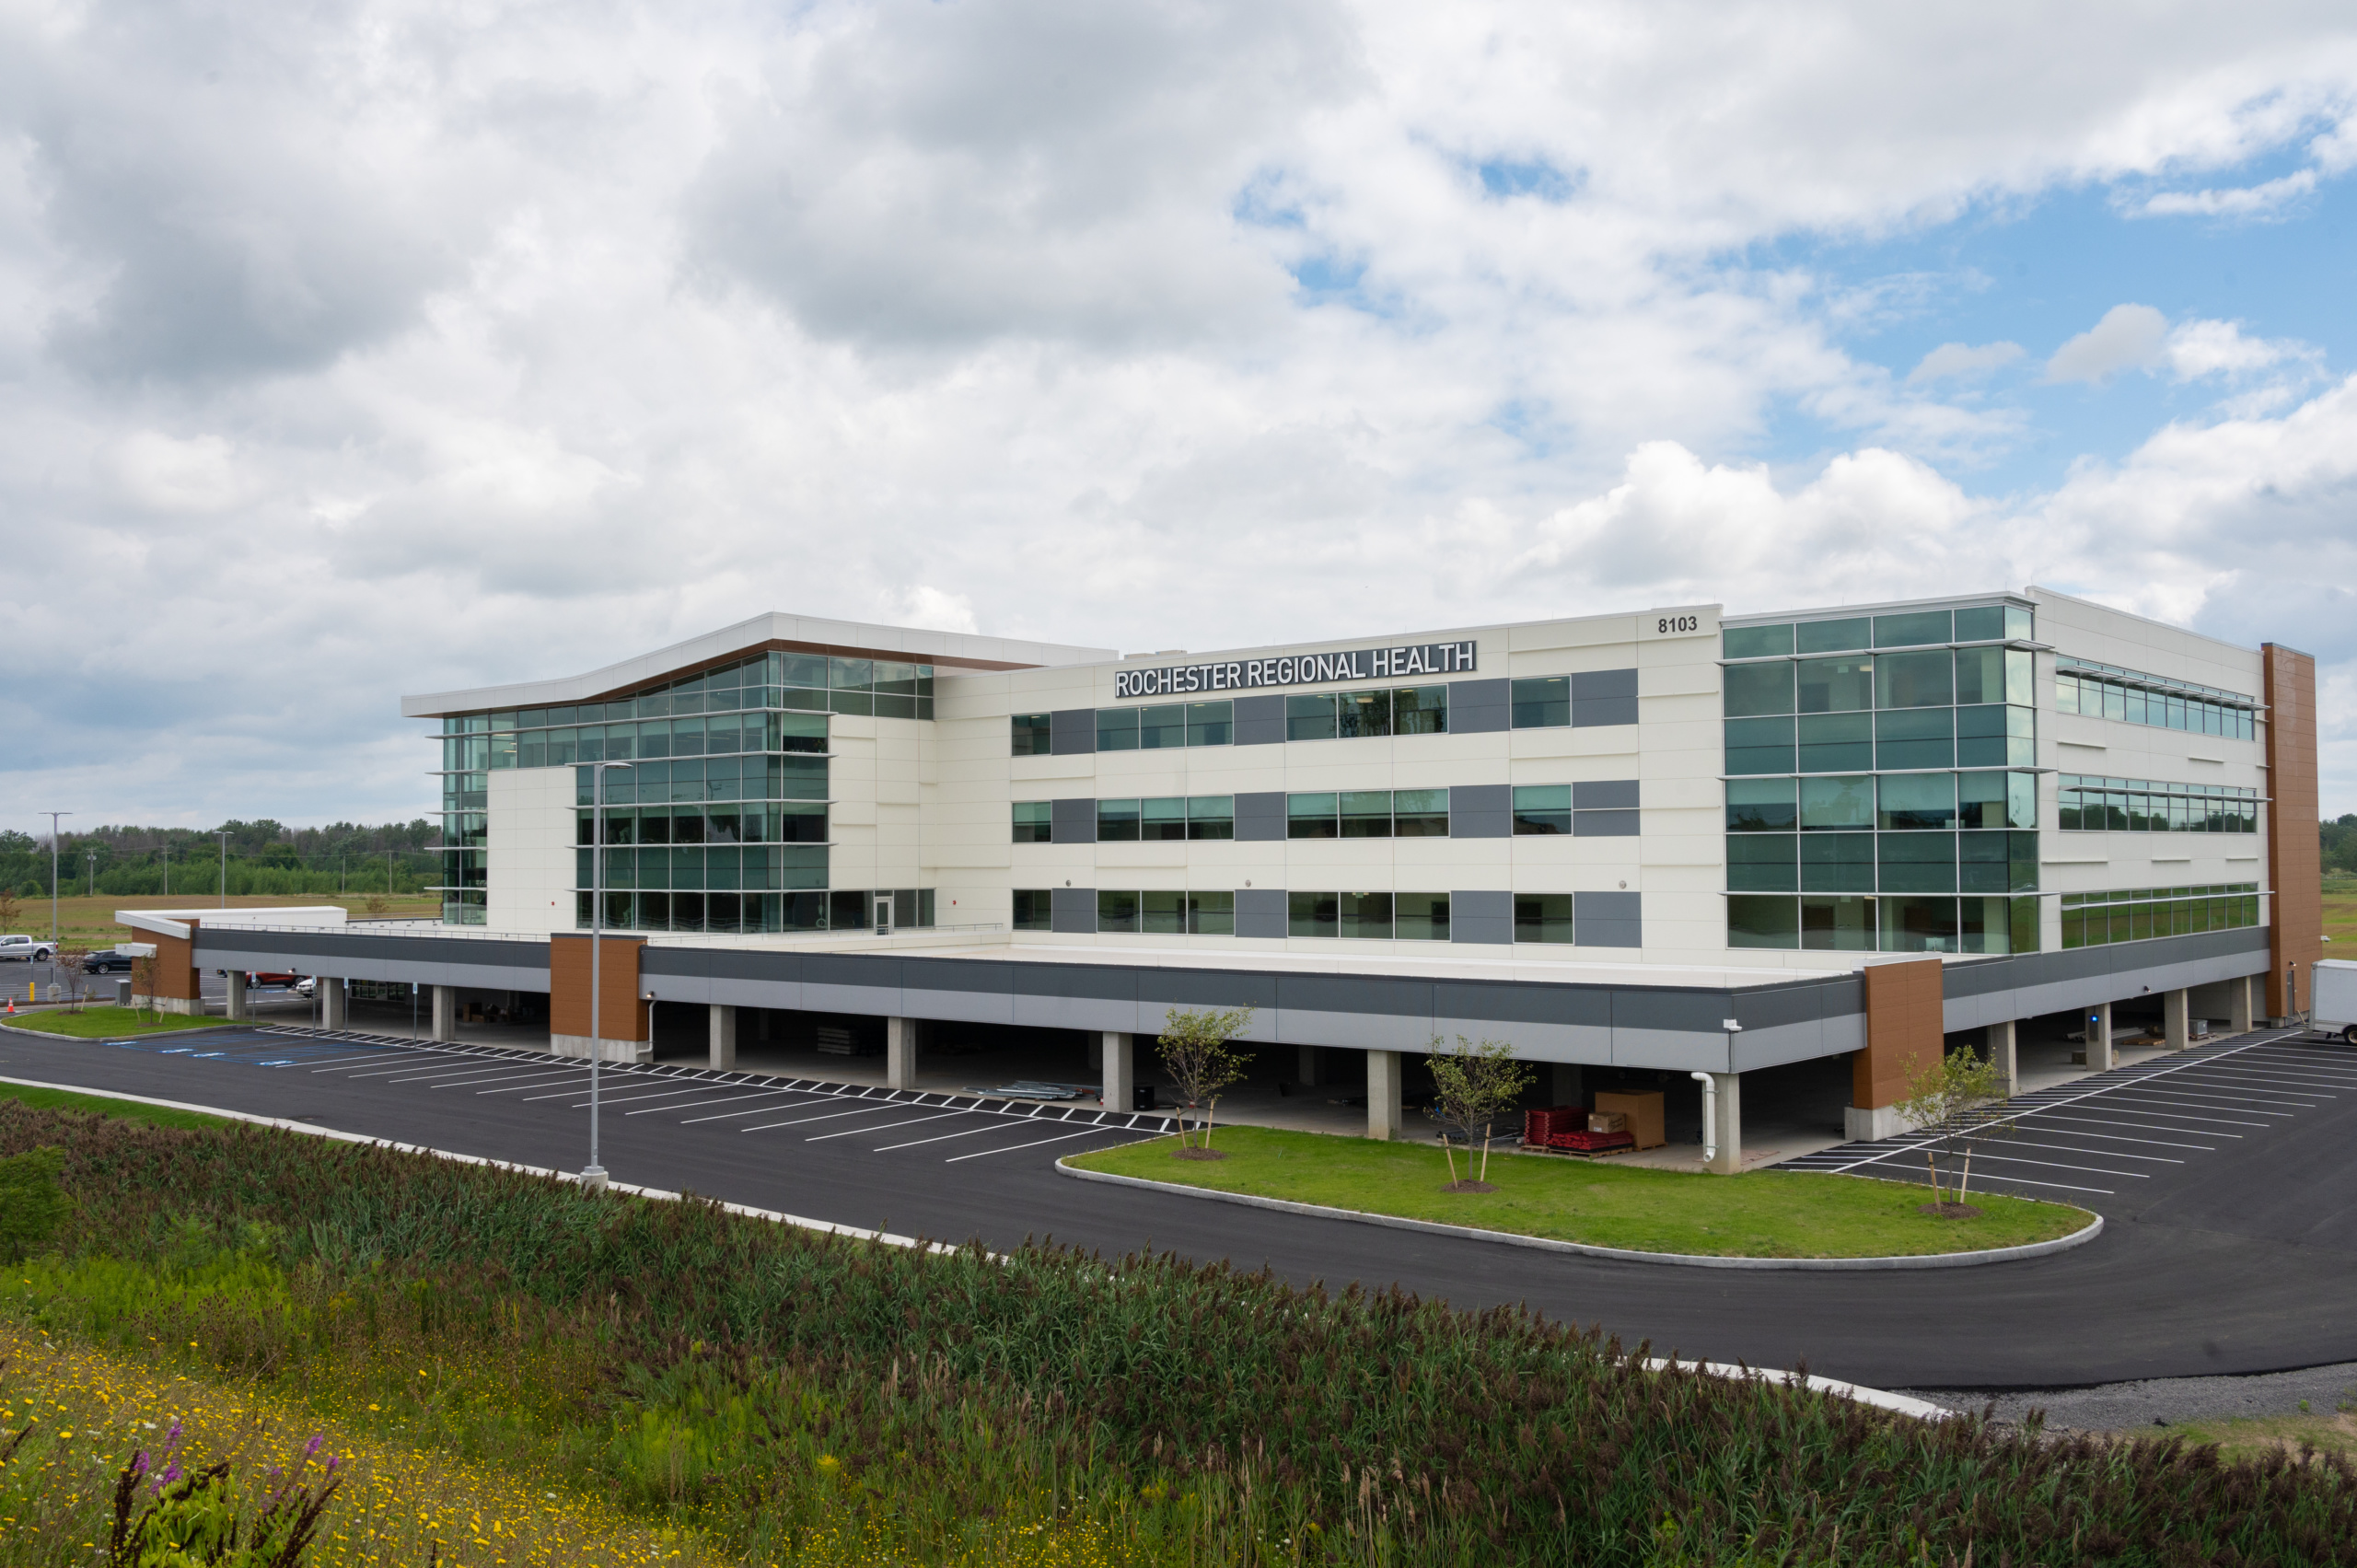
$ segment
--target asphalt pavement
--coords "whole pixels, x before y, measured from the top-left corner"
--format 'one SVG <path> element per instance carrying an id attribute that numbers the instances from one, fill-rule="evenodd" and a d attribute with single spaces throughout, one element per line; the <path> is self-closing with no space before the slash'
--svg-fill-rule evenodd
<path id="1" fill-rule="evenodd" d="M 674 1067 L 605 1070 L 603 1158 L 614 1179 L 709 1195 L 813 1219 L 1000 1248 L 1046 1239 L 1114 1256 L 1146 1249 L 1271 1271 L 1295 1283 L 1399 1287 L 1469 1308 L 1510 1303 L 1684 1356 L 1811 1371 L 1881 1387 L 2046 1389 L 2192 1376 L 2260 1373 L 2357 1361 L 2357 1049 L 2266 1031 L 2081 1081 L 2078 1133 L 2151 1141 L 2031 1151 L 2025 1133 L 1999 1153 L 2061 1165 L 2095 1165 L 2087 1149 L 2135 1150 L 2152 1160 L 2111 1159 L 2099 1175 L 2018 1167 L 2014 1178 L 2070 1184 L 2061 1196 L 2106 1215 L 2107 1232 L 2092 1244 L 2051 1257 L 1959 1270 L 1819 1272 L 1708 1270 L 1589 1259 L 1081 1182 L 1055 1173 L 1057 1156 L 1144 1134 L 1115 1118 L 1064 1121 L 1062 1109 L 1001 1115 L 929 1096 L 926 1102 Z M 114 1044 L 0 1033 L 0 1075 L 295 1119 L 356 1133 L 543 1167 L 579 1168 L 587 1155 L 586 1066 L 536 1054 L 314 1035 L 258 1024 Z M 1907 1175 L 1910 1150 L 1852 1149 L 1863 1174 Z"/>

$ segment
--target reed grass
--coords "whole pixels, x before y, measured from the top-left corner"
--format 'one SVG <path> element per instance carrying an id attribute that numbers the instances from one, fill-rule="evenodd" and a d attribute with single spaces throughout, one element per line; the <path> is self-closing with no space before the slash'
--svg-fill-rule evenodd
<path id="1" fill-rule="evenodd" d="M 0 1282 L 0 1312 L 133 1354 L 150 1338 L 209 1375 L 334 1393 L 354 1420 L 469 1462 L 598 1474 L 631 1516 L 695 1530 L 749 1562 L 844 1562 L 843 1550 L 920 1562 L 998 1562 L 1019 1540 L 1096 1541 L 1118 1562 L 1644 1564 L 1768 1562 L 2357 1562 L 2357 1472 L 2337 1457 L 2230 1462 L 2184 1441 L 2052 1440 L 1967 1419 L 1927 1424 L 1780 1383 L 1647 1371 L 1638 1348 L 1506 1308 L 1468 1314 L 1395 1292 L 1297 1290 L 1268 1276 L 1162 1256 L 1108 1260 L 1039 1245 L 1006 1256 L 900 1249 L 737 1217 L 707 1202 L 651 1202 L 516 1173 L 244 1127 L 183 1132 L 0 1104 L 0 1154 L 55 1144 L 77 1210 L 54 1255 Z"/>

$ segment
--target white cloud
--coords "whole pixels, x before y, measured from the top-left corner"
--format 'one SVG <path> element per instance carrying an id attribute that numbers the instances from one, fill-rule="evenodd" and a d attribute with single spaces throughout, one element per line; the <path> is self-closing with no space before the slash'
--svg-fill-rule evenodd
<path id="1" fill-rule="evenodd" d="M 2080 381 L 2101 382 L 2121 369 L 2146 369 L 2160 361 L 2167 334 L 2167 319 L 2158 309 L 2139 304 L 2122 304 L 2109 309 L 2095 327 L 2066 341 L 2049 361 L 2044 378 L 2050 383 Z"/>
<path id="2" fill-rule="evenodd" d="M 2005 340 L 1975 346 L 1958 343 L 1946 343 L 1929 352 L 1907 377 L 1909 385 L 1922 385 L 1947 379 L 1977 379 L 2022 357 L 2024 351 L 2019 344 Z"/>
<path id="3" fill-rule="evenodd" d="M 2173 375 L 2181 381 L 2212 375 L 2241 377 L 2290 362 L 2314 362 L 2319 357 L 2312 347 L 2293 342 L 2263 340 L 2244 335 L 2237 322 L 2199 319 L 2179 324 L 2169 332 L 2163 357 Z"/>
<path id="4" fill-rule="evenodd" d="M 2318 179 L 2314 169 L 2303 169 L 2253 187 L 2212 189 L 2190 192 L 2161 192 L 2150 196 L 2131 210 L 2142 216 L 2181 216 L 2264 217 L 2277 215 L 2286 205 L 2314 192 Z"/>

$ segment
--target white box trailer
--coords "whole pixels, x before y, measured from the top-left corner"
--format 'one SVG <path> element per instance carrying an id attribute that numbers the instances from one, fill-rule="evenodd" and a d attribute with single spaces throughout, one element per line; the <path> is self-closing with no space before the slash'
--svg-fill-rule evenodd
<path id="1" fill-rule="evenodd" d="M 2357 1045 L 2357 960 L 2319 960 L 2311 969 L 2310 1026 L 2316 1030 L 2341 1035 L 2350 1044 Z"/>

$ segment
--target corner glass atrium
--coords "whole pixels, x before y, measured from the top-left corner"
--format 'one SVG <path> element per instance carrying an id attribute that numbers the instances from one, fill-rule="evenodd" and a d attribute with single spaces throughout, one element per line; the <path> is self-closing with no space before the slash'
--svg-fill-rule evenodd
<path id="1" fill-rule="evenodd" d="M 692 676 L 586 705 L 450 715 L 442 728 L 446 923 L 482 924 L 487 916 L 487 808 L 491 772 L 517 768 L 572 767 L 576 771 L 576 923 L 591 923 L 593 776 L 604 772 L 606 925 L 624 929 L 767 933 L 873 924 L 874 889 L 829 890 L 829 714 L 932 718 L 935 673 L 931 666 L 772 651 Z M 887 889 L 896 925 L 931 924 L 932 889 Z"/>

